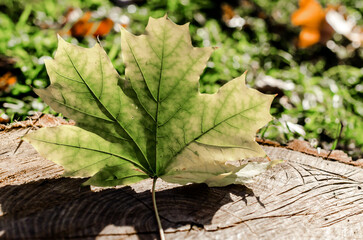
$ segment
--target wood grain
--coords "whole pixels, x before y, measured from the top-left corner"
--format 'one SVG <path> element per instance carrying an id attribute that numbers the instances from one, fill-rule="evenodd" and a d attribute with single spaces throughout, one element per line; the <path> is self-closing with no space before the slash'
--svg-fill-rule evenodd
<path id="1" fill-rule="evenodd" d="M 257 177 L 254 183 L 246 187 L 234 185 L 221 188 L 208 188 L 205 184 L 182 186 L 167 183 L 158 180 L 156 197 L 167 239 L 363 239 L 363 169 L 338 162 L 331 161 L 282 148 L 272 147 L 263 147 L 271 159 L 284 159 L 284 163 Z M 79 186 L 86 179 L 61 178 L 62 168 L 43 158 L 28 144 L 24 142 L 18 150 L 14 153 L 22 135 L 26 132 L 27 127 L 0 132 L 0 239 L 158 239 L 157 227 L 152 208 L 150 188 L 152 181 L 146 180 L 131 186 L 104 189 Z"/>

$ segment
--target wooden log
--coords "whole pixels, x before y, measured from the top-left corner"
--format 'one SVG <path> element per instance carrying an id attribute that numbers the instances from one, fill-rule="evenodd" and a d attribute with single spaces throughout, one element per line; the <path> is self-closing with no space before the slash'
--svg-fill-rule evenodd
<path id="1" fill-rule="evenodd" d="M 331 161 L 283 148 L 263 146 L 270 159 L 284 159 L 284 163 L 255 178 L 255 183 L 246 186 L 233 185 L 220 188 L 209 188 L 204 184 L 180 186 L 158 180 L 156 196 L 163 226 L 165 230 L 167 239 L 363 239 L 363 169 L 359 167 Z M 18 128 L 0 132 L 0 239 L 158 239 L 157 226 L 153 211 L 150 190 L 152 183 L 149 179 L 133 185 L 109 188 L 79 187 L 86 179 L 66 178 L 60 177 L 64 169 L 41 157 L 26 141 L 14 154 L 21 138 L 29 128 Z"/>

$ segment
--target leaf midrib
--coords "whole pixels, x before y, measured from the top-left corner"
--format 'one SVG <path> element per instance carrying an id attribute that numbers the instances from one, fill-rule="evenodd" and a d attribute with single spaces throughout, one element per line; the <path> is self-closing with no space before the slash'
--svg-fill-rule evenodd
<path id="1" fill-rule="evenodd" d="M 159 157 L 158 150 L 158 134 L 159 124 L 159 107 L 161 103 L 160 98 L 160 93 L 162 80 L 163 74 L 162 76 L 163 71 L 164 59 L 165 47 L 165 43 L 166 29 L 165 31 L 166 26 L 166 22 L 164 22 L 163 32 L 162 45 L 162 51 L 160 68 L 159 83 L 157 95 L 157 106 L 156 113 L 155 136 L 155 142 L 156 146 L 155 157 L 155 167 L 157 175 L 159 172 L 159 164 L 157 164 L 158 160 L 158 155 Z"/>

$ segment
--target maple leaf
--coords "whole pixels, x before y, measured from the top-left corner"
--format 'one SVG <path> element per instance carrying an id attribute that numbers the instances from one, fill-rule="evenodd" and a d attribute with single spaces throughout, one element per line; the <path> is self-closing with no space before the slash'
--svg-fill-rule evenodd
<path id="1" fill-rule="evenodd" d="M 41 129 L 27 135 L 24 139 L 29 142 L 45 157 L 64 167 L 66 176 L 92 177 L 85 183 L 98 186 L 111 186 L 135 183 L 143 179 L 151 177 L 155 179 L 159 177 L 169 182 L 184 184 L 205 182 L 210 186 L 223 186 L 234 183 L 244 184 L 274 164 L 274 161 L 263 163 L 252 162 L 238 165 L 228 163 L 251 157 L 262 157 L 266 154 L 254 140 L 256 131 L 272 119 L 269 110 L 273 96 L 263 94 L 255 90 L 247 88 L 245 84 L 245 74 L 227 83 L 216 94 L 200 94 L 199 89 L 199 79 L 213 50 L 212 48 L 194 48 L 191 43 L 188 24 L 178 26 L 165 17 L 158 19 L 150 18 L 145 35 L 135 36 L 123 29 L 121 35 L 122 56 L 126 68 L 125 79 L 120 78 L 102 47 L 98 44 L 88 50 L 68 43 L 59 37 L 59 45 L 54 60 L 46 60 L 46 67 L 52 84 L 45 89 L 35 89 L 36 93 L 55 110 L 76 121 L 76 126 L 61 126 Z"/>

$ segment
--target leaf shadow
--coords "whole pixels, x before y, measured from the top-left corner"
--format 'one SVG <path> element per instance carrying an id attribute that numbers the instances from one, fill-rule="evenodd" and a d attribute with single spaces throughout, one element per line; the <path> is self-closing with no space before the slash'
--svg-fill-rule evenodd
<path id="1" fill-rule="evenodd" d="M 149 190 L 137 192 L 129 186 L 118 188 L 107 189 L 97 192 L 91 191 L 90 187 L 79 187 L 87 179 L 60 178 L 56 179 L 45 179 L 20 185 L 8 185 L 0 188 L 0 204 L 3 214 L 0 218 L 0 239 L 63 239 L 67 238 L 96 239 L 97 236 L 126 237 L 136 236 L 140 239 L 158 239 L 157 226 L 153 211 L 151 194 Z M 227 204 L 235 201 L 230 196 L 235 195 L 242 207 L 248 204 L 247 199 L 254 196 L 253 191 L 244 186 L 232 185 L 221 188 L 210 188 L 203 184 L 195 184 L 157 191 L 156 197 L 161 220 L 166 233 L 176 228 L 186 232 L 195 227 L 202 229 L 207 225 L 212 223 L 213 218 L 220 208 Z"/>

